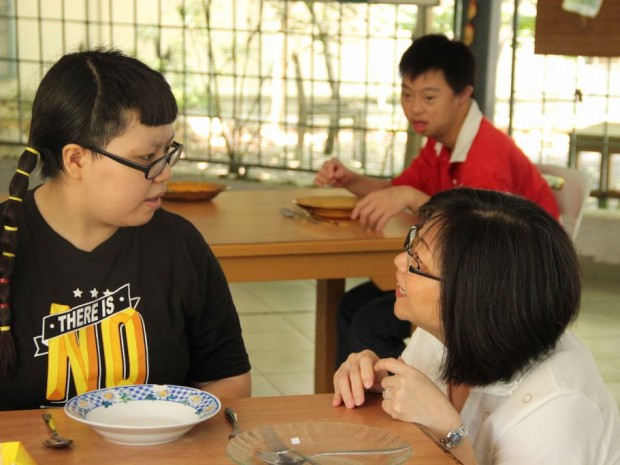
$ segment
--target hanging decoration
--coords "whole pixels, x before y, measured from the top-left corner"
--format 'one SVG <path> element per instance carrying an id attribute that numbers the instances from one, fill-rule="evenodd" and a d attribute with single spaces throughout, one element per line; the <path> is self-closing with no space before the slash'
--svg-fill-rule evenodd
<path id="1" fill-rule="evenodd" d="M 463 33 L 463 41 L 467 46 L 471 46 L 473 44 L 475 36 L 475 26 L 473 22 L 476 16 L 478 11 L 478 7 L 477 0 L 469 0 L 467 8 L 467 22 L 465 25 Z"/>
<path id="2" fill-rule="evenodd" d="M 620 28 L 618 28 L 618 18 L 620 18 L 620 0 L 537 0 L 535 35 L 535 53 L 574 56 L 620 57 Z"/>
<path id="3" fill-rule="evenodd" d="M 586 17 L 593 18 L 597 16 L 602 6 L 603 0 L 563 0 L 562 7 L 563 10 L 581 15 Z"/>

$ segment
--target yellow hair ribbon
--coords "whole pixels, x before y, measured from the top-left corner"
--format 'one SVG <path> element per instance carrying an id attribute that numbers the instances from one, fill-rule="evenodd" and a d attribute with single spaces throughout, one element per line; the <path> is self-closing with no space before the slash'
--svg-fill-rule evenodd
<path id="1" fill-rule="evenodd" d="M 39 152 L 33 148 L 29 147 L 25 147 L 25 150 L 30 152 L 38 156 L 40 156 L 40 152 Z"/>
<path id="2" fill-rule="evenodd" d="M 8 252 L 3 252 L 2 255 L 3 255 L 10 258 L 14 258 L 15 256 L 15 254 Z"/>
<path id="3" fill-rule="evenodd" d="M 15 201 L 22 202 L 22 199 L 18 197 L 12 196 L 7 197 L 11 200 Z"/>
<path id="4" fill-rule="evenodd" d="M 15 232 L 18 230 L 18 227 L 14 227 L 6 225 L 4 225 L 4 229 L 8 231 Z"/>
<path id="5" fill-rule="evenodd" d="M 6 331 L 10 331 L 11 326 L 0 326 L 0 332 Z"/>
<path id="6" fill-rule="evenodd" d="M 27 172 L 20 169 L 16 169 L 16 173 L 18 173 L 28 177 L 30 177 L 30 173 Z"/>

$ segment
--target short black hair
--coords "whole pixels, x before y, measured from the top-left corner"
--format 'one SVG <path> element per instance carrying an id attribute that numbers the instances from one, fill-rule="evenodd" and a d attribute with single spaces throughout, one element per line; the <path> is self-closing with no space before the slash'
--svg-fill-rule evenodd
<path id="1" fill-rule="evenodd" d="M 48 71 L 39 85 L 33 104 L 29 141 L 29 145 L 41 153 L 41 173 L 44 178 L 53 178 L 62 168 L 62 148 L 69 143 L 76 143 L 85 146 L 103 147 L 125 130 L 133 117 L 138 117 L 140 122 L 148 127 L 174 123 L 178 113 L 177 104 L 171 89 L 164 76 L 140 61 L 117 50 L 99 48 L 63 55 Z"/>
<path id="2" fill-rule="evenodd" d="M 399 65 L 399 70 L 401 77 L 407 77 L 411 79 L 415 79 L 422 74 L 434 70 L 443 72 L 447 82 L 455 93 L 459 94 L 468 86 L 474 87 L 475 73 L 475 58 L 469 47 L 460 41 L 448 39 L 444 34 L 429 34 L 415 40 L 402 56 Z"/>
<path id="3" fill-rule="evenodd" d="M 440 303 L 446 350 L 442 367 L 442 379 L 455 384 L 486 385 L 500 381 L 508 381 L 532 363 L 543 358 L 552 350 L 567 327 L 577 316 L 580 303 L 581 283 L 578 257 L 572 241 L 561 225 L 537 204 L 516 195 L 481 189 L 457 188 L 438 193 L 420 208 L 421 221 L 436 230 L 435 247 L 442 281 Z"/>

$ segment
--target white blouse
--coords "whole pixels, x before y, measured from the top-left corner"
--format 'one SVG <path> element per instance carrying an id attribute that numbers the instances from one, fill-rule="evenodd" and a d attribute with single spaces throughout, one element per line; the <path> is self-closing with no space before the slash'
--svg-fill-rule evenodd
<path id="1" fill-rule="evenodd" d="M 620 465 L 620 420 L 617 403 L 605 385 L 590 351 L 573 334 L 566 332 L 551 355 L 509 383 L 497 383 L 489 386 L 472 388 L 461 413 L 462 422 L 468 427 L 477 458 L 481 465 L 519 464 L 536 465 L 565 465 L 572 464 L 595 465 Z M 447 394 L 447 385 L 437 380 L 444 349 L 443 344 L 426 331 L 419 328 L 414 331 L 411 340 L 402 355 L 404 361 L 424 373 Z"/>

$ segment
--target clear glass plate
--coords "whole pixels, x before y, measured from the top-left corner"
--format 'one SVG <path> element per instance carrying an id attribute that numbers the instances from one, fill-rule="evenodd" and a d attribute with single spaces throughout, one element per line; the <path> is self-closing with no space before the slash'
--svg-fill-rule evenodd
<path id="1" fill-rule="evenodd" d="M 395 448 L 410 445 L 397 435 L 383 429 L 348 423 L 326 422 L 304 422 L 298 423 L 275 424 L 271 426 L 283 443 L 308 456 L 325 451 L 370 449 L 379 448 Z M 231 440 L 228 445 L 228 453 L 231 459 L 239 465 L 266 465 L 263 461 L 256 456 L 256 452 L 260 450 L 269 450 L 258 428 L 244 432 Z M 401 464 L 411 456 L 412 452 L 411 448 L 402 452 L 389 454 L 333 456 L 322 456 L 312 459 L 323 465 L 394 465 Z"/>

